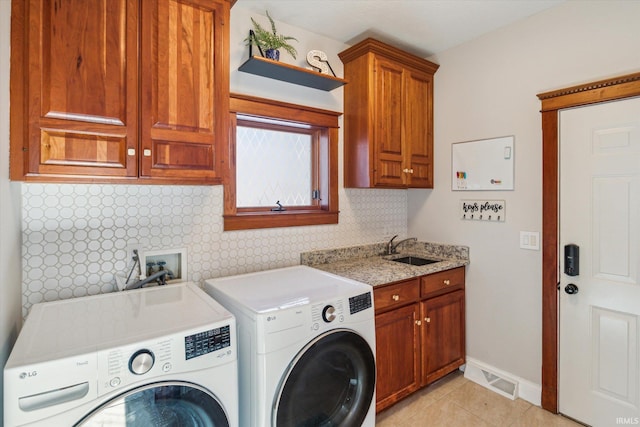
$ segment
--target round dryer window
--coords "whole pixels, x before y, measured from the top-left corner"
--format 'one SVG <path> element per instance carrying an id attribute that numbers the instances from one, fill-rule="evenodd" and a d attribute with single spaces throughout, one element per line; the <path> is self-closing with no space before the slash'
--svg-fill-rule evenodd
<path id="1" fill-rule="evenodd" d="M 282 380 L 274 403 L 273 422 L 276 427 L 295 426 L 323 426 L 360 427 L 371 406 L 375 387 L 375 358 L 372 350 L 366 341 L 359 335 L 349 330 L 337 329 L 318 336 L 301 350 L 290 365 Z"/>
<path id="2" fill-rule="evenodd" d="M 202 426 L 229 427 L 228 417 L 217 399 L 207 390 L 191 383 L 169 382 L 148 385 L 134 389 L 117 397 L 94 410 L 75 426 L 79 427 L 117 425 L 117 426 L 138 427 L 160 426 L 167 427 Z"/>

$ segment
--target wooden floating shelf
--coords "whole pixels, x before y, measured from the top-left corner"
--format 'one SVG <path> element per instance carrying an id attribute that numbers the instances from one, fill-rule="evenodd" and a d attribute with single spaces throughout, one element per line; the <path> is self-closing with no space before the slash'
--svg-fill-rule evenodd
<path id="1" fill-rule="evenodd" d="M 292 65 L 260 57 L 254 56 L 251 57 L 239 67 L 239 71 L 300 85 L 326 91 L 330 91 L 346 84 L 346 80 L 324 74 L 314 71 L 308 70 Z"/>

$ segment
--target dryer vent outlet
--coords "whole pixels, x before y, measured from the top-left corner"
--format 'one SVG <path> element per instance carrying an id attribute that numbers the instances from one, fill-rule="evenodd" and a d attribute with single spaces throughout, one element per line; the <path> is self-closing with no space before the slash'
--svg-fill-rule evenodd
<path id="1" fill-rule="evenodd" d="M 485 367 L 474 364 L 467 363 L 464 376 L 484 387 L 504 396 L 514 400 L 518 397 L 518 382 L 504 375 L 490 370 Z"/>

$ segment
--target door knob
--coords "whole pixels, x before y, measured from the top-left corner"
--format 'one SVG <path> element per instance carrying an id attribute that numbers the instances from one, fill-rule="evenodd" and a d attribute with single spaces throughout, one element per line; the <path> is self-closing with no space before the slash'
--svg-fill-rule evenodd
<path id="1" fill-rule="evenodd" d="M 579 288 L 574 284 L 568 284 L 565 288 L 565 292 L 568 294 L 572 295 L 573 294 L 577 294 L 579 290 Z"/>

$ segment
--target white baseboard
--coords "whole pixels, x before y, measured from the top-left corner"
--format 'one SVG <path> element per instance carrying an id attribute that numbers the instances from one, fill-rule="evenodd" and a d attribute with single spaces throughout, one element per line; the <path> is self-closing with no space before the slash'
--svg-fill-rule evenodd
<path id="1" fill-rule="evenodd" d="M 466 366 L 464 370 L 464 377 L 486 388 L 511 399 L 520 398 L 529 402 L 537 406 L 541 405 L 541 385 L 532 382 L 479 361 L 470 357 L 466 357 Z M 513 390 L 508 390 L 504 391 L 493 385 L 488 381 L 486 373 L 496 378 L 501 382 L 505 384 L 514 384 Z"/>

